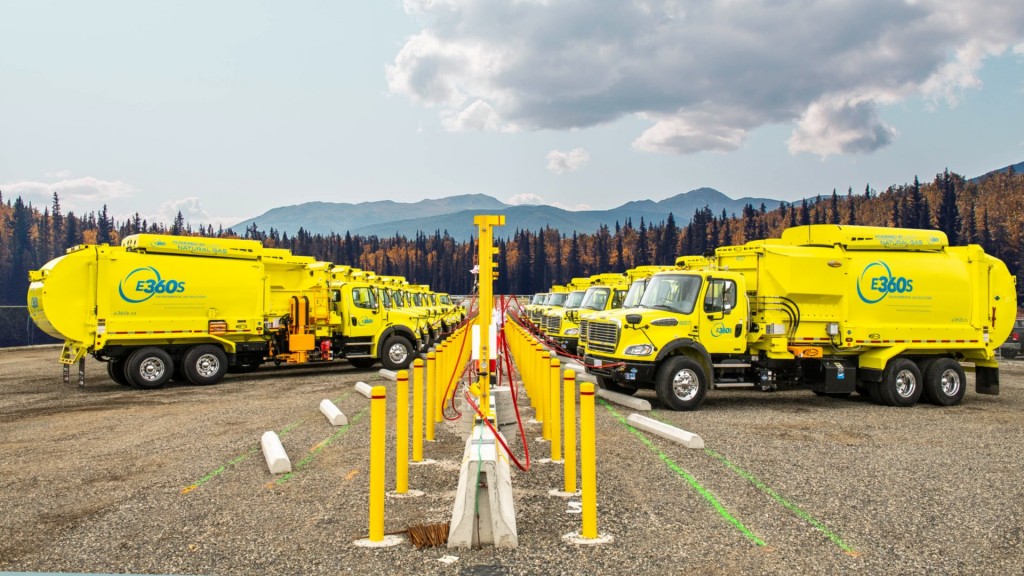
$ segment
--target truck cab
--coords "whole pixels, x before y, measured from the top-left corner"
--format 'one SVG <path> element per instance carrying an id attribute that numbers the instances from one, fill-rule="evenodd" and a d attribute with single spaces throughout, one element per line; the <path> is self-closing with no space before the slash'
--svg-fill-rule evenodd
<path id="1" fill-rule="evenodd" d="M 706 383 L 716 364 L 731 359 L 740 360 L 747 349 L 748 308 L 743 274 L 724 271 L 675 271 L 657 273 L 652 276 L 636 306 L 606 313 L 589 319 L 585 362 L 588 371 L 599 376 L 603 387 L 619 392 L 634 393 L 639 388 L 655 388 L 660 400 L 675 409 L 692 409 L 700 404 L 707 389 Z M 698 374 L 704 378 L 704 386 L 699 385 Z"/>

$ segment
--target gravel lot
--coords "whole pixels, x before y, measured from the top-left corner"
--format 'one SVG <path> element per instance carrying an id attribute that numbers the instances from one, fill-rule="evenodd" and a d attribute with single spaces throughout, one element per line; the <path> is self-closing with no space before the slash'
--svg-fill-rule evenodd
<path id="1" fill-rule="evenodd" d="M 548 445 L 536 442 L 540 425 L 527 425 L 533 469 L 513 472 L 520 546 L 513 550 L 398 547 L 372 550 L 353 546 L 367 531 L 369 401 L 352 389 L 357 380 L 384 384 L 374 371 L 356 371 L 343 362 L 331 367 L 263 370 L 209 387 L 175 386 L 148 392 L 124 388 L 108 380 L 103 365 L 89 359 L 85 389 L 61 382 L 56 348 L 0 352 L 0 570 L 180 574 L 675 574 L 826 574 L 1019 574 L 1024 572 L 1024 361 L 1004 362 L 1000 397 L 977 396 L 971 384 L 963 405 L 950 408 L 921 405 L 906 409 L 879 406 L 857 396 L 847 400 L 820 398 L 808 392 L 713 391 L 698 413 L 659 411 L 653 394 L 641 393 L 657 407 L 650 415 L 702 435 L 708 450 L 689 450 L 624 426 L 628 408 L 597 405 L 599 531 L 615 540 L 599 547 L 564 543 L 562 536 L 580 529 L 580 516 L 569 503 L 546 493 L 562 486 L 562 465 L 537 462 L 550 454 Z M 463 445 L 454 424 L 445 424 L 424 453 L 438 464 L 410 467 L 410 487 L 427 493 L 421 498 L 387 500 L 386 531 L 450 519 Z M 296 469 L 289 478 L 269 475 L 257 445 L 265 430 L 278 431 Z M 332 398 L 353 422 L 347 428 L 331 428 L 317 410 L 322 398 Z M 388 454 L 388 489 L 393 489 L 393 451 Z"/>

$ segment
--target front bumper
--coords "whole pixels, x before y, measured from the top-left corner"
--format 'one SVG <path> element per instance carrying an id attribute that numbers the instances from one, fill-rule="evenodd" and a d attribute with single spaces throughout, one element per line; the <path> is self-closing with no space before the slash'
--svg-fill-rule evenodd
<path id="1" fill-rule="evenodd" d="M 633 386 L 654 383 L 658 365 L 652 362 L 627 362 L 617 358 L 611 358 L 587 353 L 583 360 L 587 373 L 610 378 L 617 382 L 622 382 Z"/>

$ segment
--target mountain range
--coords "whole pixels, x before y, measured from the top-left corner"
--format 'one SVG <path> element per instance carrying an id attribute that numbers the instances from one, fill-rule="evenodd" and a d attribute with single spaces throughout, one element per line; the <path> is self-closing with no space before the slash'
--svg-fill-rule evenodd
<path id="1" fill-rule="evenodd" d="M 479 214 L 505 214 L 505 226 L 496 231 L 497 237 L 510 237 L 517 230 L 538 230 L 548 226 L 566 232 L 594 233 L 603 225 L 613 227 L 616 222 L 624 225 L 628 218 L 638 228 L 642 217 L 646 222 L 657 223 L 665 221 L 671 212 L 679 227 L 686 225 L 697 210 L 707 206 L 717 217 L 724 210 L 728 215 L 739 214 L 748 203 L 758 209 L 762 203 L 770 210 L 778 207 L 781 201 L 765 198 L 748 198 L 732 199 L 713 188 L 700 188 L 659 201 L 645 200 L 631 201 L 609 210 L 589 210 L 573 211 L 546 205 L 510 205 L 483 194 L 458 195 L 440 199 L 427 199 L 411 203 L 404 203 L 387 200 L 357 203 L 312 202 L 275 208 L 231 227 L 234 232 L 241 234 L 254 224 L 263 232 L 273 229 L 293 235 L 301 228 L 313 234 L 350 233 L 354 235 L 387 237 L 399 234 L 411 238 L 417 231 L 432 235 L 435 231 L 446 232 L 458 241 L 464 241 L 477 233 L 472 216 Z"/>
<path id="2" fill-rule="evenodd" d="M 642 217 L 647 223 L 663 223 L 672 212 L 678 226 L 683 227 L 690 221 L 696 210 L 706 207 L 717 217 L 724 211 L 730 216 L 741 214 L 747 204 L 759 209 L 762 203 L 769 210 L 777 208 L 782 201 L 766 198 L 731 198 L 712 188 L 703 187 L 659 201 L 646 200 L 630 201 L 610 210 L 588 210 L 574 211 L 546 205 L 510 205 L 483 194 L 462 195 L 404 203 L 388 200 L 354 203 L 311 202 L 276 208 L 230 227 L 235 233 L 242 234 L 252 225 L 265 232 L 274 229 L 294 236 L 300 228 L 312 234 L 349 233 L 353 235 L 387 237 L 398 235 L 412 237 L 418 232 L 432 235 L 435 231 L 446 232 L 458 241 L 464 241 L 477 234 L 472 217 L 478 214 L 505 214 L 506 225 L 495 232 L 498 237 L 511 237 L 516 230 L 538 230 L 549 226 L 564 232 L 595 233 L 602 224 L 613 228 L 616 222 L 624 225 L 628 218 L 638 228 Z M 969 181 L 975 182 L 1006 171 L 1024 172 L 1024 162 L 990 171 Z"/>

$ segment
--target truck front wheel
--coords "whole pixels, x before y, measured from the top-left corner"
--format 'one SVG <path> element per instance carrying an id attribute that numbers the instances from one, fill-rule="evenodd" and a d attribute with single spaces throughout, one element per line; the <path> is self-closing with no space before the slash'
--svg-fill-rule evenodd
<path id="1" fill-rule="evenodd" d="M 688 357 L 676 356 L 666 360 L 658 370 L 656 382 L 656 391 L 659 401 L 664 405 L 673 410 L 688 411 L 697 409 L 702 403 L 706 395 L 708 388 L 707 379 L 704 371 L 698 363 Z"/>
<path id="2" fill-rule="evenodd" d="M 965 393 L 966 376 L 964 370 L 956 360 L 949 358 L 940 358 L 929 362 L 924 372 L 923 393 L 926 399 L 931 403 L 942 406 L 951 406 L 961 402 Z"/>
<path id="3" fill-rule="evenodd" d="M 407 339 L 401 336 L 393 335 L 385 340 L 382 352 L 381 362 L 385 368 L 392 371 L 406 369 L 411 362 L 414 351 L 412 343 Z"/>
<path id="4" fill-rule="evenodd" d="M 920 370 L 912 360 L 905 358 L 895 358 L 889 361 L 883 373 L 882 381 L 877 384 L 877 390 L 879 398 L 884 404 L 891 406 L 907 407 L 916 404 L 922 393 L 922 379 Z"/>
<path id="5" fill-rule="evenodd" d="M 145 389 L 155 389 L 164 386 L 173 373 L 173 362 L 171 357 L 165 350 L 155 347 L 144 347 L 132 353 L 128 358 L 125 370 L 127 380 L 135 387 Z"/>
<path id="6" fill-rule="evenodd" d="M 225 352 L 218 346 L 207 344 L 193 346 L 187 351 L 184 357 L 182 369 L 188 382 L 194 385 L 208 385 L 217 383 L 223 378 L 227 371 L 227 358 Z"/>

